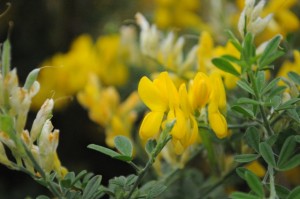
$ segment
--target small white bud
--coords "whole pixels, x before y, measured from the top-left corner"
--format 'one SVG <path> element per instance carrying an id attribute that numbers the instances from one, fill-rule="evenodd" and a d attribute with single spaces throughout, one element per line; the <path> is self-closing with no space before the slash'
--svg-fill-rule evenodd
<path id="1" fill-rule="evenodd" d="M 265 4 L 265 0 L 261 0 L 254 8 L 251 14 L 251 19 L 255 19 L 259 17 L 263 9 Z"/>
<path id="2" fill-rule="evenodd" d="M 46 121 L 51 115 L 52 110 L 54 106 L 54 102 L 53 99 L 47 99 L 44 103 L 41 108 L 37 114 L 37 115 L 33 123 L 30 133 L 32 141 L 34 142 L 38 137 L 39 136 L 43 126 Z"/>
<path id="3" fill-rule="evenodd" d="M 42 168 L 47 172 L 51 172 L 49 171 L 53 170 L 54 162 L 54 158 L 58 144 L 59 131 L 58 130 L 54 130 L 52 133 L 53 127 L 53 126 L 50 120 L 47 120 L 44 125 L 42 129 L 40 137 L 38 139 L 38 144 L 40 156 L 40 161 Z"/>
<path id="4" fill-rule="evenodd" d="M 244 29 L 246 24 L 245 14 L 245 10 L 243 10 L 240 16 L 238 24 L 238 30 L 240 34 L 242 37 L 243 39 L 245 35 Z"/>

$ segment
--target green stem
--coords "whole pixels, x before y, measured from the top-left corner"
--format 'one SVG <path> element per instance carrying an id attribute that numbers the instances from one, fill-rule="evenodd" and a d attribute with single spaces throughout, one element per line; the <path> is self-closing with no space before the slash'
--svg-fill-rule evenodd
<path id="1" fill-rule="evenodd" d="M 38 172 L 39 172 L 42 177 L 47 184 L 47 187 L 54 195 L 55 196 L 59 198 L 64 198 L 61 195 L 61 194 L 53 185 L 49 180 L 46 174 L 35 159 L 34 157 L 27 147 L 24 143 L 22 140 L 22 142 L 23 146 L 27 155 L 37 171 Z"/>
<path id="2" fill-rule="evenodd" d="M 268 171 L 270 178 L 269 177 L 270 185 L 270 194 L 269 199 L 276 199 L 278 198 L 276 192 L 275 187 L 274 172 L 273 167 L 269 165 L 268 167 Z"/>
<path id="3" fill-rule="evenodd" d="M 138 174 L 141 170 L 142 169 L 138 167 L 134 162 L 130 161 L 128 163 L 135 169 Z"/>
<path id="4" fill-rule="evenodd" d="M 274 134 L 274 133 L 267 118 L 264 110 L 262 104 L 261 106 L 261 102 L 258 106 L 259 106 L 260 112 L 261 113 L 264 124 L 265 127 L 268 133 L 268 137 Z M 260 102 L 262 101 L 261 96 L 257 88 L 256 82 L 254 78 L 253 72 L 251 71 L 249 72 L 248 73 L 248 74 L 250 78 L 255 95 L 256 99 Z"/>
<path id="5" fill-rule="evenodd" d="M 171 139 L 172 138 L 171 135 L 168 135 L 166 138 L 165 135 L 166 135 L 163 131 L 160 138 L 162 138 L 162 142 L 157 144 L 157 146 L 156 146 L 151 154 L 151 156 L 146 165 L 140 172 L 136 181 L 130 191 L 126 199 L 130 199 L 133 193 L 140 183 L 142 179 L 149 170 L 155 161 L 155 160 L 157 156 L 161 151 L 164 147 Z"/>
<path id="6" fill-rule="evenodd" d="M 256 122 L 244 122 L 246 123 L 238 124 L 228 124 L 228 128 L 231 129 L 238 129 L 247 127 L 252 126 L 256 126 L 259 124 Z"/>

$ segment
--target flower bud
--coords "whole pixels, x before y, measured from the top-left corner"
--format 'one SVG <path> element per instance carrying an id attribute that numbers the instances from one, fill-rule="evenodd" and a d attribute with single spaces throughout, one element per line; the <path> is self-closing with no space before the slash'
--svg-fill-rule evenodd
<path id="1" fill-rule="evenodd" d="M 40 134 L 41 131 L 44 124 L 49 117 L 51 117 L 51 113 L 54 106 L 54 102 L 53 99 L 47 99 L 44 103 L 41 108 L 37 114 L 37 115 L 33 123 L 30 133 L 32 141 L 33 142 L 37 139 Z"/>
<path id="2" fill-rule="evenodd" d="M 38 139 L 38 145 L 39 149 L 40 157 L 41 162 L 40 163 L 43 169 L 45 169 L 46 172 L 50 172 L 53 168 L 54 163 L 54 159 L 56 151 L 58 144 L 59 131 L 56 128 L 52 133 L 53 127 L 53 126 L 50 120 L 47 120 L 44 125 L 42 129 L 41 133 Z"/>

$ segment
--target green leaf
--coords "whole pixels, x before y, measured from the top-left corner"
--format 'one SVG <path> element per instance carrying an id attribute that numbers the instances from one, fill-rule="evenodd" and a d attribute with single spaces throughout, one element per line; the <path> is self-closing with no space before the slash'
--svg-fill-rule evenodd
<path id="1" fill-rule="evenodd" d="M 86 170 L 84 170 L 80 172 L 73 180 L 71 186 L 73 186 L 82 178 L 88 174 Z"/>
<path id="2" fill-rule="evenodd" d="M 261 198 L 265 195 L 264 194 L 263 186 L 260 180 L 255 174 L 250 171 L 247 171 L 245 174 L 245 179 L 248 185 L 251 189 L 253 191 Z"/>
<path id="3" fill-rule="evenodd" d="M 256 152 L 259 152 L 259 149 L 260 137 L 258 129 L 256 127 L 250 126 L 252 127 L 248 127 L 245 134 L 245 137 L 248 145 L 253 148 Z"/>
<path id="4" fill-rule="evenodd" d="M 101 182 L 102 178 L 102 176 L 98 175 L 95 176 L 91 179 L 90 179 L 85 188 L 83 191 L 82 199 L 92 199 L 94 195 L 98 190 L 100 187 Z"/>
<path id="5" fill-rule="evenodd" d="M 267 143 L 271 146 L 276 142 L 278 138 L 278 134 L 274 134 L 270 136 L 266 141 L 266 143 Z"/>
<path id="6" fill-rule="evenodd" d="M 241 65 L 241 61 L 237 58 L 233 56 L 229 55 L 223 55 L 220 57 L 228 61 L 236 64 Z"/>
<path id="7" fill-rule="evenodd" d="M 268 65 L 273 54 L 276 54 L 278 48 L 282 37 L 281 35 L 277 35 L 268 43 L 264 51 L 260 57 L 258 61 L 259 65 L 259 68 L 261 68 L 265 66 L 266 65 Z"/>
<path id="8" fill-rule="evenodd" d="M 287 112 L 288 116 L 294 120 L 295 121 L 299 123 L 300 123 L 300 118 L 298 114 L 296 109 L 288 109 Z"/>
<path id="9" fill-rule="evenodd" d="M 292 71 L 290 72 L 288 72 L 288 76 L 295 84 L 300 85 L 300 75 Z"/>
<path id="10" fill-rule="evenodd" d="M 128 186 L 133 185 L 136 181 L 138 177 L 139 176 L 137 176 L 133 174 L 132 174 L 128 176 L 127 175 L 126 182 L 126 186 Z"/>
<path id="11" fill-rule="evenodd" d="M 300 186 L 298 186 L 292 190 L 288 196 L 287 199 L 299 199 L 300 197 Z"/>
<path id="12" fill-rule="evenodd" d="M 147 195 L 147 199 L 157 198 L 160 195 L 167 189 L 167 185 L 166 187 L 162 182 L 157 182 L 159 183 L 155 183 L 154 186 L 153 184 Z"/>
<path id="13" fill-rule="evenodd" d="M 277 51 L 275 52 L 267 58 L 268 59 L 263 62 L 261 62 L 261 67 L 258 68 L 261 70 L 271 69 L 270 68 L 268 65 L 275 61 L 277 59 L 285 54 L 285 52 L 283 51 Z M 273 70 L 273 67 L 272 68 Z"/>
<path id="14" fill-rule="evenodd" d="M 154 149 L 156 147 L 157 143 L 155 139 L 149 139 L 146 144 L 145 148 L 146 152 L 150 155 Z"/>
<path id="15" fill-rule="evenodd" d="M 279 197 L 279 198 L 283 199 L 287 198 L 288 194 L 289 196 L 290 190 L 283 186 L 276 184 L 275 187 L 276 193 Z"/>
<path id="16" fill-rule="evenodd" d="M 253 95 L 255 95 L 254 91 L 253 90 L 248 83 L 242 80 L 239 80 L 237 83 L 239 87 L 246 91 L 247 92 Z"/>
<path id="17" fill-rule="evenodd" d="M 277 106 L 276 111 L 278 111 L 288 109 L 294 108 L 293 104 L 294 104 L 299 101 L 300 101 L 300 98 L 295 98 L 291 99 L 282 104 L 278 107 Z"/>
<path id="18" fill-rule="evenodd" d="M 276 167 L 276 164 L 274 155 L 273 151 L 271 147 L 268 143 L 264 142 L 263 142 L 259 144 L 259 149 L 260 153 L 265 161 L 270 165 L 274 167 Z"/>
<path id="19" fill-rule="evenodd" d="M 288 87 L 284 86 L 276 86 L 270 91 L 269 96 L 270 98 L 277 95 L 281 95 L 286 89 Z"/>
<path id="20" fill-rule="evenodd" d="M 11 67 L 11 62 L 10 64 L 11 58 L 11 47 L 9 39 L 6 39 L 4 43 L 3 44 L 2 59 L 2 64 L 1 62 L 2 68 L 2 72 L 4 78 L 9 72 Z"/>
<path id="21" fill-rule="evenodd" d="M 27 77 L 25 82 L 24 87 L 25 89 L 29 90 L 34 82 L 34 80 L 35 82 L 37 78 L 39 73 L 40 69 L 35 69 L 31 71 Z"/>
<path id="22" fill-rule="evenodd" d="M 212 63 L 218 68 L 221 70 L 236 76 L 239 77 L 240 77 L 240 76 L 239 72 L 235 69 L 233 65 L 225 59 L 223 58 L 214 58 L 213 60 L 212 58 Z"/>
<path id="23" fill-rule="evenodd" d="M 131 156 L 121 155 L 117 155 L 112 158 L 116 159 L 127 162 L 132 160 L 133 158 Z"/>
<path id="24" fill-rule="evenodd" d="M 263 71 L 259 71 L 257 74 L 256 78 L 255 79 L 257 87 L 259 92 L 261 92 L 263 88 L 264 87 L 266 82 L 265 77 L 265 72 Z"/>
<path id="25" fill-rule="evenodd" d="M 120 154 L 108 148 L 93 144 L 91 144 L 86 147 L 97 151 L 107 155 L 111 157 L 120 156 Z"/>
<path id="26" fill-rule="evenodd" d="M 238 105 L 235 105 L 231 107 L 231 109 L 237 112 L 242 114 L 243 115 L 247 117 L 252 118 L 254 117 L 254 113 L 250 109 L 246 108 L 243 107 Z"/>
<path id="27" fill-rule="evenodd" d="M 288 159 L 294 154 L 294 151 L 296 146 L 296 142 L 294 140 L 294 136 L 291 136 L 287 138 L 284 143 L 281 149 L 278 160 L 277 164 L 279 168 L 284 164 L 285 164 Z"/>
<path id="28" fill-rule="evenodd" d="M 239 41 L 236 37 L 232 32 L 233 31 L 227 30 L 226 30 L 225 34 L 226 32 L 228 36 L 230 41 L 235 47 L 238 51 L 241 51 L 242 49 L 241 45 Z"/>
<path id="29" fill-rule="evenodd" d="M 242 59 L 246 61 L 248 66 L 249 67 L 250 67 L 252 63 L 251 62 L 252 58 L 255 56 L 255 52 L 256 48 L 254 45 L 253 39 L 254 41 L 254 36 L 249 32 L 248 32 L 245 37 L 244 40 L 242 47 L 242 50 L 241 55 Z"/>
<path id="30" fill-rule="evenodd" d="M 71 187 L 72 183 L 75 178 L 75 173 L 73 172 L 69 172 L 69 174 L 68 172 L 62 181 L 61 179 L 61 184 L 62 186 L 67 188 Z"/>
<path id="31" fill-rule="evenodd" d="M 114 139 L 115 146 L 119 151 L 122 154 L 126 156 L 132 157 L 133 149 L 133 147 L 131 142 L 127 137 L 123 136 L 116 136 Z"/>
<path id="32" fill-rule="evenodd" d="M 259 104 L 261 103 L 256 100 L 248 98 L 242 97 L 238 99 L 237 102 L 239 104 L 246 104 L 261 105 Z"/>
<path id="33" fill-rule="evenodd" d="M 298 154 L 296 155 L 291 158 L 286 162 L 279 167 L 280 170 L 285 171 L 289 170 L 296 167 L 300 165 L 300 154 Z"/>
<path id="34" fill-rule="evenodd" d="M 248 170 L 249 172 L 249 170 L 243 167 L 238 167 L 237 169 L 236 167 L 236 172 L 239 176 L 240 177 L 245 180 L 245 174 Z"/>
<path id="35" fill-rule="evenodd" d="M 256 158 L 261 157 L 257 154 L 239 154 L 241 155 L 236 155 L 234 156 L 234 160 L 237 162 L 242 163 L 253 162 L 251 161 L 258 159 Z"/>
<path id="36" fill-rule="evenodd" d="M 253 195 L 252 195 L 248 193 L 239 192 L 235 192 L 231 194 L 230 197 L 230 198 L 235 199 L 261 199 L 260 197 Z"/>
<path id="37" fill-rule="evenodd" d="M 108 148 L 93 144 L 91 144 L 86 147 L 97 151 L 107 155 L 115 159 L 116 159 L 127 162 L 127 161 L 131 161 L 132 159 L 132 157 L 131 156 L 123 155 L 112 150 Z"/>
<path id="38" fill-rule="evenodd" d="M 271 102 L 270 102 L 273 108 L 275 109 L 279 107 L 281 103 L 281 99 L 282 101 L 281 97 L 276 95 L 277 96 L 275 96 L 271 98 Z"/>

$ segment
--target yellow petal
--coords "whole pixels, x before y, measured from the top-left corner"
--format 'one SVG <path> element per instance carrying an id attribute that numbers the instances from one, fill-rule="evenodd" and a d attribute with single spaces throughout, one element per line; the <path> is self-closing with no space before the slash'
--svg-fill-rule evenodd
<path id="1" fill-rule="evenodd" d="M 225 117 L 219 112 L 218 107 L 216 103 L 210 103 L 208 107 L 208 117 L 210 125 L 213 130 L 219 139 L 229 136 L 228 135 L 227 123 Z"/>
<path id="2" fill-rule="evenodd" d="M 145 139 L 153 137 L 159 132 L 162 121 L 164 114 L 164 112 L 152 111 L 153 112 L 149 112 L 144 118 L 140 128 L 139 134 L 142 139 Z"/>
<path id="3" fill-rule="evenodd" d="M 179 89 L 180 103 L 181 108 L 185 114 L 190 115 L 188 114 L 192 113 L 192 111 L 191 104 L 189 100 L 187 91 L 186 86 L 185 84 L 182 84 Z"/>
<path id="4" fill-rule="evenodd" d="M 190 136 L 189 141 L 189 143 L 187 144 L 191 145 L 197 142 L 197 141 L 201 141 L 199 139 L 200 137 L 198 136 L 199 134 L 198 130 L 199 132 L 198 125 L 196 120 L 193 116 L 191 117 L 192 123 L 192 127 Z"/>
<path id="5" fill-rule="evenodd" d="M 211 91 L 210 81 L 208 77 L 203 73 L 199 72 L 195 77 L 191 86 L 191 93 L 190 91 L 191 98 L 190 96 L 193 106 L 194 109 L 201 108 L 206 105 L 210 97 Z"/>
<path id="6" fill-rule="evenodd" d="M 221 111 L 225 111 L 226 109 L 226 95 L 225 90 L 220 74 L 215 72 L 210 75 L 211 82 L 215 83 L 214 84 L 213 91 L 212 90 L 211 100 L 212 100 L 219 105 L 218 106 Z"/>
<path id="7" fill-rule="evenodd" d="M 173 109 L 175 110 L 170 110 L 168 114 L 168 120 L 171 120 L 176 119 L 176 122 L 171 132 L 169 133 L 176 139 L 182 139 L 185 135 L 187 131 L 187 124 L 186 119 L 183 112 L 182 113 L 181 109 Z"/>
<path id="8" fill-rule="evenodd" d="M 160 111 L 164 112 L 168 107 L 167 101 L 166 97 L 163 96 L 159 90 L 159 88 L 150 80 L 146 77 L 145 76 L 141 78 L 141 79 L 138 86 L 138 92 L 141 99 L 146 105 L 148 107 L 153 111 Z"/>
<path id="9" fill-rule="evenodd" d="M 211 127 L 215 133 L 217 137 L 221 139 L 226 137 L 228 135 L 227 124 L 227 123 L 224 117 L 221 113 L 217 112 L 213 112 L 215 113 L 209 113 L 209 122 Z"/>
<path id="10" fill-rule="evenodd" d="M 174 107 L 179 105 L 179 98 L 177 89 L 167 72 L 163 72 L 159 74 L 159 76 L 153 82 L 157 88 L 159 88 L 161 95 L 166 97 L 170 107 Z"/>

